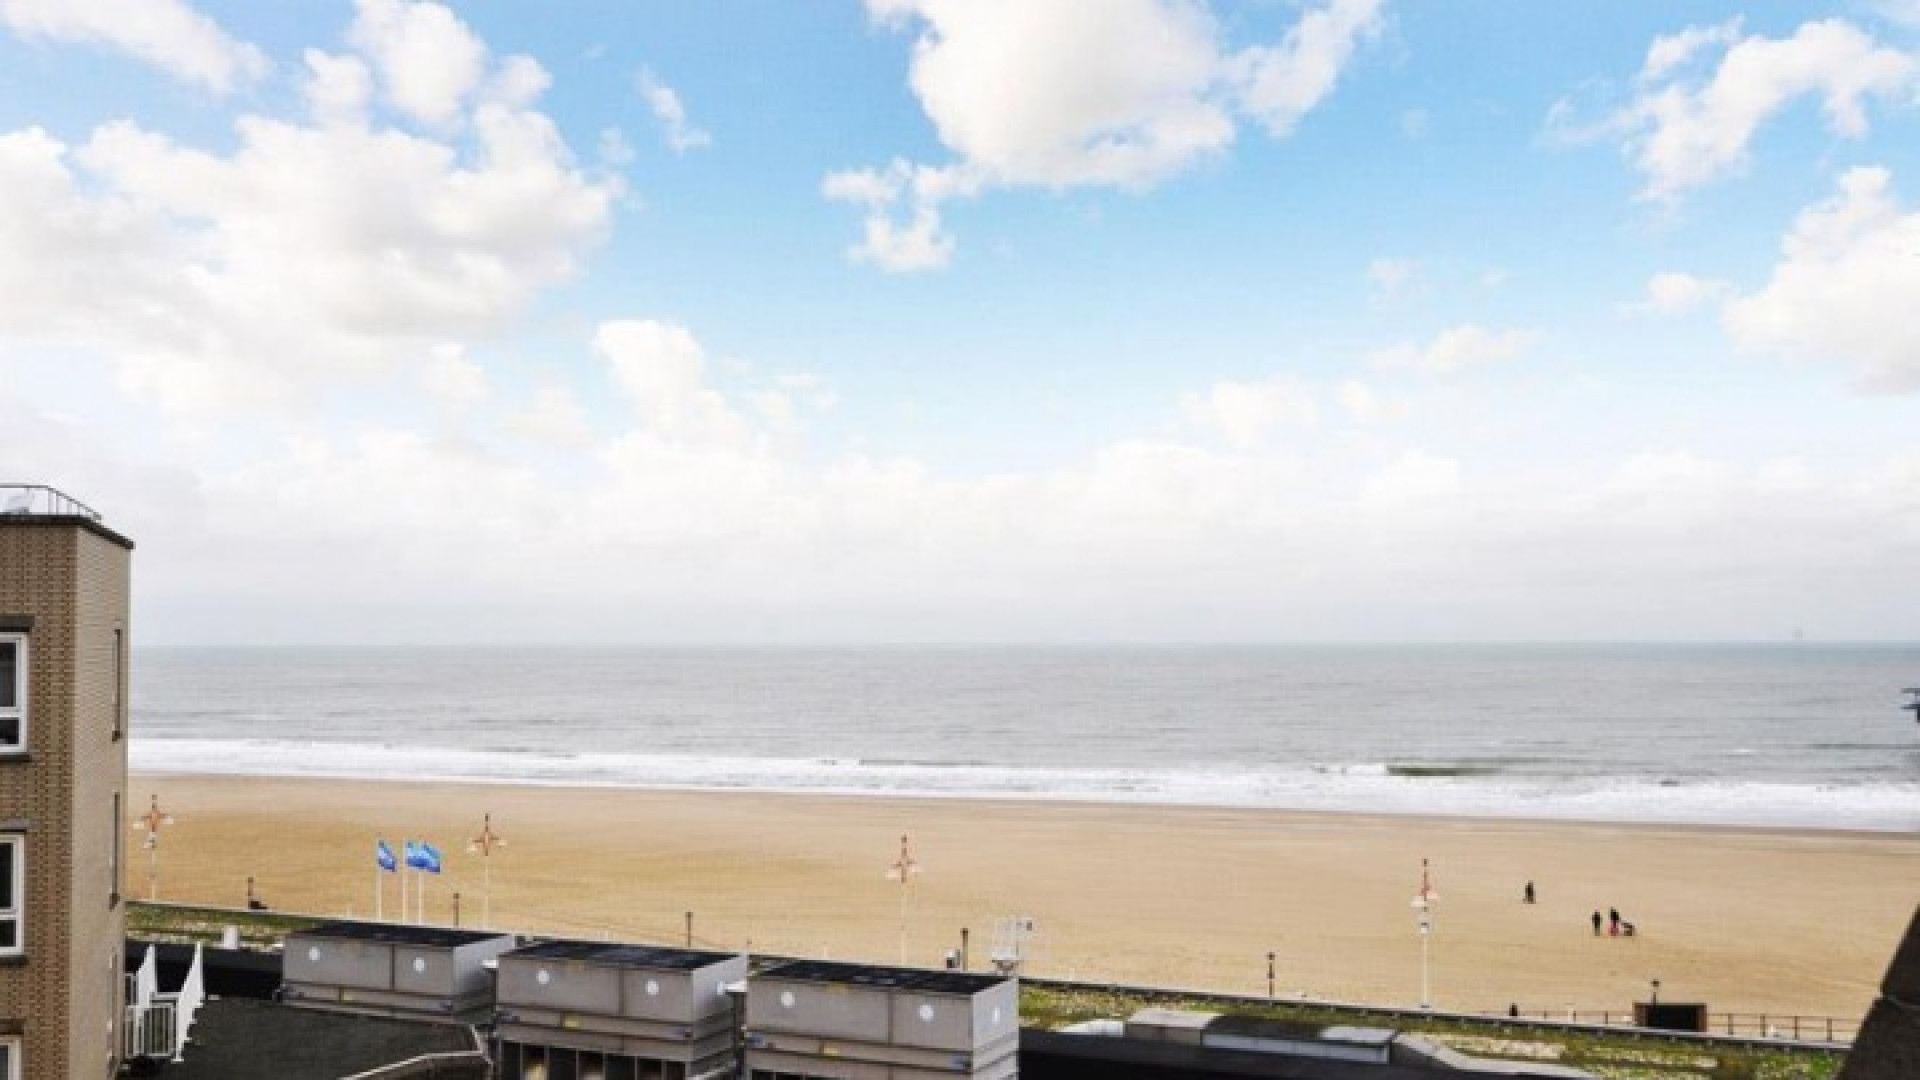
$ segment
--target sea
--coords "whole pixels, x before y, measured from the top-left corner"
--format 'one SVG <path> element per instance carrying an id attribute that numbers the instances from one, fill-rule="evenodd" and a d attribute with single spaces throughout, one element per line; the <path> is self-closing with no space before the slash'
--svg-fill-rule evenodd
<path id="1" fill-rule="evenodd" d="M 1901 707 L 1903 687 L 1920 684 L 1920 645 L 1772 645 L 1376 645 L 1238 647 L 326 648 L 146 648 L 133 657 L 131 763 L 136 771 L 365 779 L 1042 800 L 1920 832 L 1920 726 Z"/>

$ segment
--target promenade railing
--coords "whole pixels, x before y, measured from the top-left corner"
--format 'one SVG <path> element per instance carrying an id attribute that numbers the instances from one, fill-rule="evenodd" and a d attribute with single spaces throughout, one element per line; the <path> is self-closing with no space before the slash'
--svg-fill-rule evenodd
<path id="1" fill-rule="evenodd" d="M 1842 1045 L 1852 1044 L 1862 1021 L 1817 1015 L 1758 1013 L 1709 1013 L 1702 1034 L 1760 1040 L 1807 1042 Z M 1549 1011 L 1523 1012 L 1516 1018 L 1530 1022 L 1544 1022 L 1609 1027 L 1636 1027 L 1636 1020 L 1632 1012 Z M 1496 1014 L 1488 1019 L 1517 1019 L 1510 1014 Z"/>
<path id="2" fill-rule="evenodd" d="M 1022 976 L 1022 983 L 1066 991 L 1098 991 L 1210 1004 L 1222 1009 L 1285 1006 L 1387 1024 L 1433 1021 L 1492 1029 L 1516 1027 L 1574 1032 L 1604 1029 L 1607 1033 L 1635 1038 L 1745 1045 L 1757 1048 L 1783 1044 L 1840 1050 L 1852 1045 L 1861 1021 L 1812 1015 L 1747 1013 L 1710 1013 L 1704 1030 L 1695 1032 L 1639 1025 L 1632 1011 L 1555 1010 L 1513 1013 L 1460 1013 L 1293 997 L 1274 998 L 1174 988 L 1155 988 Z"/>

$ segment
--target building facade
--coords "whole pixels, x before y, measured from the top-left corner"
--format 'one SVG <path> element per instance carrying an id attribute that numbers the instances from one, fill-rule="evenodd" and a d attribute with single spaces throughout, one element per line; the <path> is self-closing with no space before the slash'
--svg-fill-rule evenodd
<path id="1" fill-rule="evenodd" d="M 124 1008 L 122 884 L 126 827 L 130 541 L 104 526 L 88 507 L 48 487 L 0 485 L 0 1080 L 111 1078 L 119 1067 Z"/>

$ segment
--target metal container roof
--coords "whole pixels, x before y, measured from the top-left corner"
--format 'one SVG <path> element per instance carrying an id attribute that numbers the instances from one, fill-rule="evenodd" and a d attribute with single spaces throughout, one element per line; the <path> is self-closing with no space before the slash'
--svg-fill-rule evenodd
<path id="1" fill-rule="evenodd" d="M 599 966 L 628 969 L 690 971 L 733 959 L 737 954 L 717 951 L 594 942 L 556 940 L 541 942 L 516 949 L 505 956 L 584 961 Z"/>
<path id="2" fill-rule="evenodd" d="M 890 967 L 826 961 L 798 961 L 773 967 L 759 973 L 757 977 L 858 986 L 878 989 L 915 991 L 928 993 L 970 996 L 1009 982 L 1005 977 L 960 972 Z"/>
<path id="3" fill-rule="evenodd" d="M 383 944 L 445 948 L 453 948 L 498 940 L 509 935 L 503 933 L 474 931 L 451 928 L 368 922 L 337 921 L 294 932 L 288 936 L 306 936 L 361 941 Z"/>

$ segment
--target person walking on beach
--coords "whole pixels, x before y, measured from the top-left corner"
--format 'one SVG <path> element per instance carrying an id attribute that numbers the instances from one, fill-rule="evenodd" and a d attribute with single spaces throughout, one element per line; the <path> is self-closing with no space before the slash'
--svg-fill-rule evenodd
<path id="1" fill-rule="evenodd" d="M 1524 890 L 1524 902 L 1528 904 L 1535 904 L 1535 890 L 1533 881 L 1529 880 L 1526 884 Z"/>
<path id="2" fill-rule="evenodd" d="M 1592 913 L 1591 920 L 1593 931 L 1593 936 L 1601 936 L 1602 917 L 1601 913 L 1597 909 Z"/>
<path id="3" fill-rule="evenodd" d="M 1616 908 L 1609 908 L 1609 932 L 1610 936 L 1618 936 L 1620 929 L 1620 916 Z"/>

